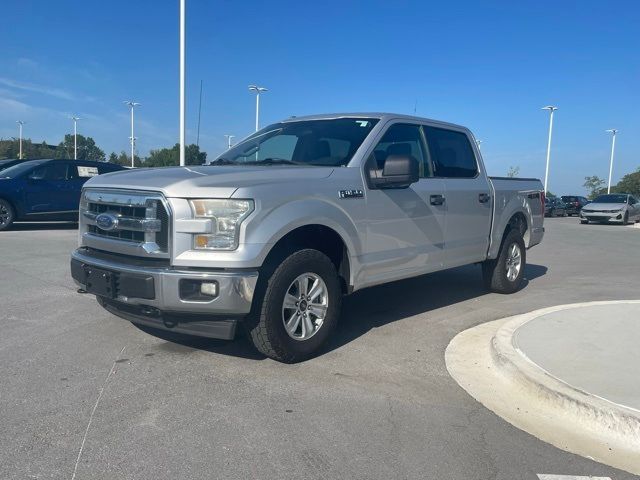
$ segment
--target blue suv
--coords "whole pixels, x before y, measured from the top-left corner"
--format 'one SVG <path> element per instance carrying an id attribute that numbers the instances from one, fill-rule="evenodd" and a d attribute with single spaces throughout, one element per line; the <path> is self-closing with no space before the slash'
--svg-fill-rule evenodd
<path id="1" fill-rule="evenodd" d="M 90 178 L 97 175 L 121 170 L 125 167 L 110 163 L 79 160 L 32 160 L 19 163 L 0 172 L 0 231 L 7 229 L 15 221 L 78 221 L 79 202 L 82 186 Z"/>

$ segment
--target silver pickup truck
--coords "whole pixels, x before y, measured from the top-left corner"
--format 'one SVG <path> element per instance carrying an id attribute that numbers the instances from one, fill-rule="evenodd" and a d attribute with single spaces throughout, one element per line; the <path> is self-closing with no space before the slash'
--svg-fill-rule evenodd
<path id="1" fill-rule="evenodd" d="M 544 193 L 539 179 L 488 178 L 475 141 L 469 129 L 452 124 L 396 114 L 337 114 L 292 118 L 271 125 L 249 136 L 206 166 L 132 170 L 95 177 L 86 183 L 81 199 L 79 248 L 72 253 L 71 273 L 81 290 L 96 295 L 100 305 L 115 315 L 149 327 L 214 338 L 233 339 L 238 328 L 243 328 L 257 349 L 268 356 L 287 363 L 302 360 L 318 351 L 337 325 L 343 295 L 368 287 L 467 264 L 480 264 L 487 288 L 499 293 L 514 293 L 522 283 L 527 249 L 539 243 L 543 237 Z"/>

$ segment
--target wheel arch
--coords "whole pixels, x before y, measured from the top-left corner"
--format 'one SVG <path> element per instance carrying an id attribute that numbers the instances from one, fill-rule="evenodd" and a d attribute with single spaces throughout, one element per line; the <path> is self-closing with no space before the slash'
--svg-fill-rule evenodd
<path id="1" fill-rule="evenodd" d="M 289 254 L 294 251 L 306 248 L 312 248 L 325 254 L 333 263 L 338 273 L 343 293 L 349 293 L 353 290 L 352 269 L 348 246 L 343 237 L 334 229 L 322 223 L 311 223 L 291 228 L 279 237 L 267 254 L 263 265 L 267 268 L 274 268 Z"/>

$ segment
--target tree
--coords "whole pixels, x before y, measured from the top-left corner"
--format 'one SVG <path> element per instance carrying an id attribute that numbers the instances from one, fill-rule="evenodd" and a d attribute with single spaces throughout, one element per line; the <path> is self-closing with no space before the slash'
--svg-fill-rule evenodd
<path id="1" fill-rule="evenodd" d="M 105 161 L 105 154 L 96 144 L 93 138 L 77 134 L 77 159 L 82 160 Z M 56 158 L 65 158 L 70 159 L 74 158 L 74 134 L 66 134 L 63 141 L 58 146 L 56 152 Z"/>
<path id="2" fill-rule="evenodd" d="M 27 160 L 38 159 L 50 159 L 55 157 L 56 147 L 49 145 L 45 142 L 39 144 L 33 143 L 31 139 L 23 139 L 22 146 L 23 159 Z M 15 138 L 5 140 L 0 140 L 0 159 L 6 158 L 13 159 L 17 159 L 19 155 L 19 140 Z"/>
<path id="3" fill-rule="evenodd" d="M 131 158 L 126 152 L 122 151 L 118 156 L 115 152 L 110 153 L 108 161 L 111 163 L 129 167 L 131 166 Z M 139 156 L 135 155 L 134 160 L 134 165 L 137 167 L 142 167 L 143 165 L 142 159 Z"/>
<path id="4" fill-rule="evenodd" d="M 620 193 L 627 193 L 632 194 L 636 196 L 640 196 L 640 167 L 634 172 L 630 173 L 623 176 L 616 186 L 612 188 L 615 192 Z"/>
<path id="5" fill-rule="evenodd" d="M 589 198 L 592 199 L 597 196 L 600 190 L 606 182 L 598 176 L 591 176 L 589 177 L 585 177 L 585 181 L 583 185 L 589 192 Z"/>
<path id="6" fill-rule="evenodd" d="M 166 148 L 155 150 L 151 150 L 149 156 L 145 158 L 144 166 L 149 167 L 154 167 L 175 166 L 179 165 L 180 146 L 176 143 L 172 148 Z M 205 163 L 207 154 L 205 152 L 201 152 L 198 146 L 194 144 L 185 146 L 185 165 L 201 165 Z"/>
<path id="7" fill-rule="evenodd" d="M 507 173 L 507 177 L 513 178 L 518 176 L 520 171 L 520 167 L 518 166 L 510 166 L 508 171 Z"/>

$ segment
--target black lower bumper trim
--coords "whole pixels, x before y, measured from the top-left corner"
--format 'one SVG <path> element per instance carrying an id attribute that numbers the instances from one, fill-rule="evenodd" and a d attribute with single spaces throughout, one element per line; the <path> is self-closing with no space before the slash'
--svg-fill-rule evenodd
<path id="1" fill-rule="evenodd" d="M 164 312 L 152 307 L 132 305 L 99 297 L 97 297 L 99 303 L 109 312 L 131 322 L 167 331 L 203 337 L 227 340 L 234 339 L 239 318 L 220 318 L 205 314 L 198 314 L 175 312 Z"/>

